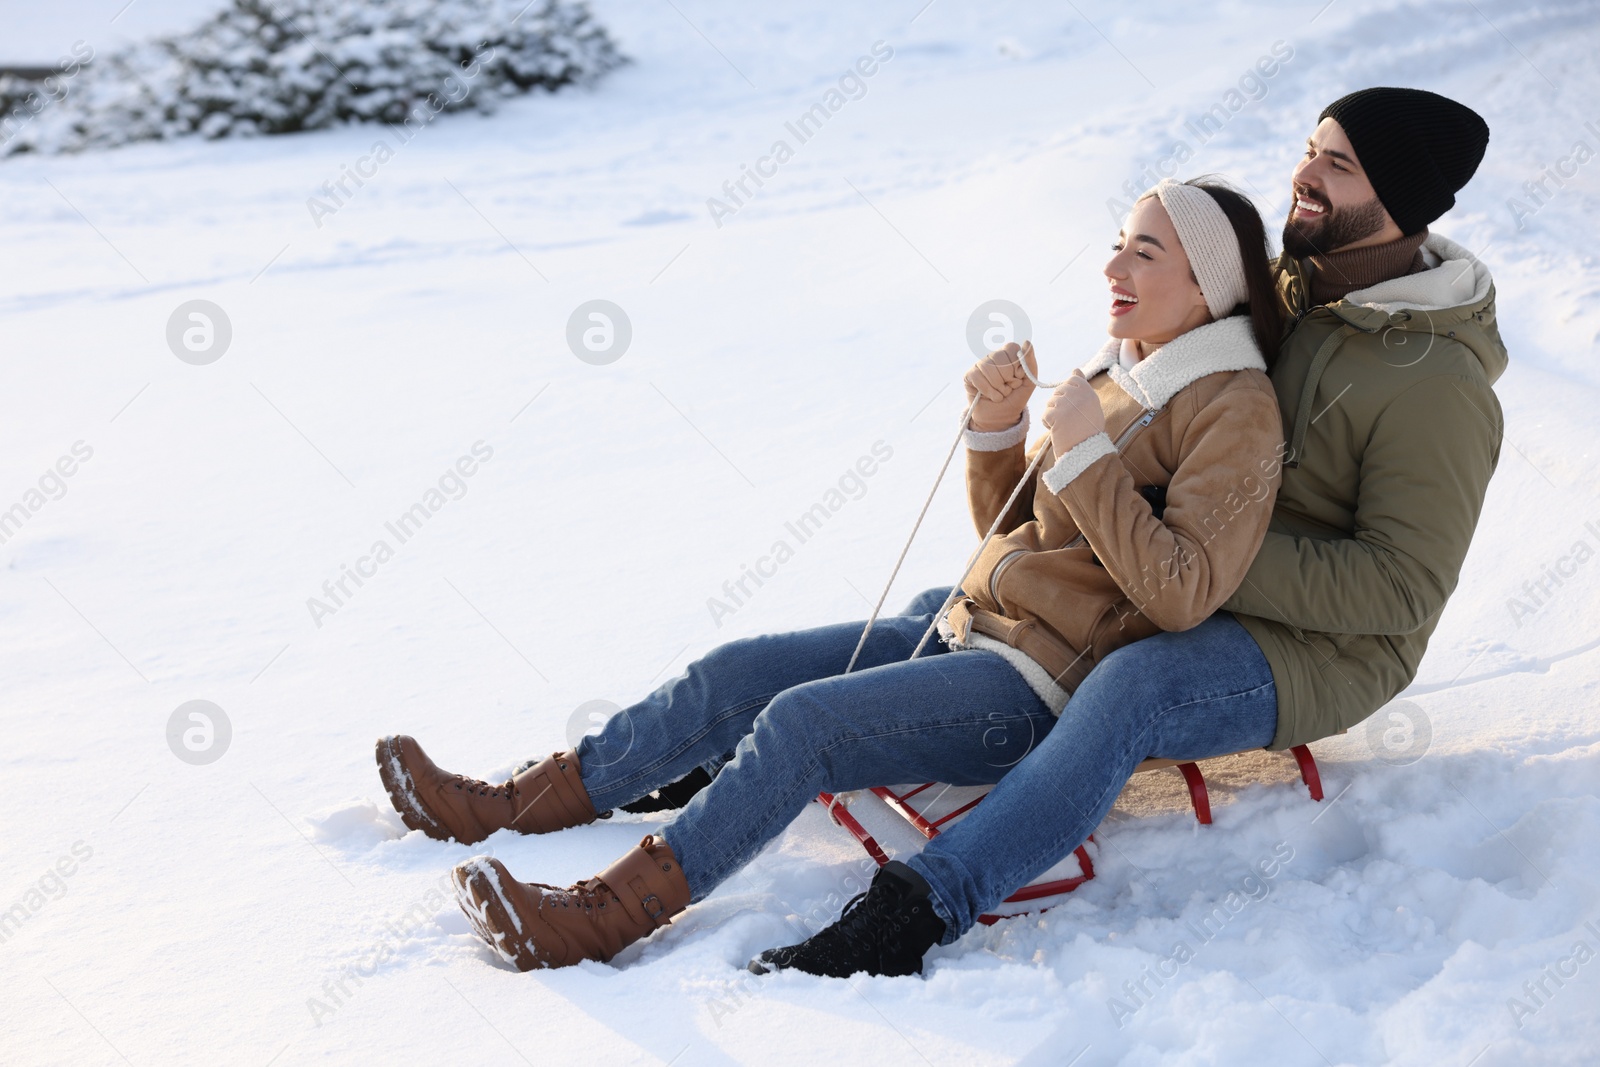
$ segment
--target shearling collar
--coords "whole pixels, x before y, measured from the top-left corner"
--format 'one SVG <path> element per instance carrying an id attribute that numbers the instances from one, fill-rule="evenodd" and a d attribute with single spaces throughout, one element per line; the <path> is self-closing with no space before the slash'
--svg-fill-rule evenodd
<path id="1" fill-rule="evenodd" d="M 1163 409 L 1177 393 L 1196 380 L 1214 373 L 1251 369 L 1266 371 L 1265 360 L 1255 341 L 1249 316 L 1236 315 L 1198 327 L 1172 340 L 1141 361 L 1129 372 L 1119 364 L 1120 340 L 1112 339 L 1082 367 L 1084 375 L 1091 379 L 1101 372 L 1108 373 L 1116 384 L 1148 410 Z"/>

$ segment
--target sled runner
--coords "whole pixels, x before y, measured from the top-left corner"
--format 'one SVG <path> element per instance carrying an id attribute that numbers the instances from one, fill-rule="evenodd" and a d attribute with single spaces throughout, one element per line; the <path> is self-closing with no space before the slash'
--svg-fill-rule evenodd
<path id="1" fill-rule="evenodd" d="M 835 822 L 852 835 L 879 866 L 914 853 L 977 806 L 992 786 L 958 787 L 932 783 L 874 788 L 845 797 L 823 792 L 817 798 Z M 1006 898 L 995 914 L 980 915 L 979 921 L 987 925 L 1013 915 L 1045 910 L 1096 875 L 1087 845 L 1095 841 L 1093 835 L 1062 862 Z M 1197 762 L 1149 758 L 1138 765 L 1136 773 L 1176 767 L 1183 776 L 1197 821 L 1208 826 L 1212 820 L 1206 781 Z M 1307 745 L 1290 748 L 1312 800 L 1320 802 L 1324 796 L 1317 765 Z"/>
<path id="2" fill-rule="evenodd" d="M 1146 759 L 1137 766 L 1134 773 L 1177 767 L 1184 778 L 1196 818 L 1201 824 L 1210 825 L 1212 821 L 1208 794 L 1206 784 L 1197 762 L 1189 762 L 1167 759 Z M 1296 760 L 1300 774 L 1312 800 L 1320 802 L 1324 797 L 1318 767 L 1307 745 L 1297 745 L 1289 750 Z"/>

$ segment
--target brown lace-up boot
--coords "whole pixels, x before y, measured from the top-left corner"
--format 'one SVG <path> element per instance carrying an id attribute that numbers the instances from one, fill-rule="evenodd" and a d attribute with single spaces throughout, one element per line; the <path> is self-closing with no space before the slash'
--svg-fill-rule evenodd
<path id="1" fill-rule="evenodd" d="M 454 868 L 457 900 L 477 933 L 501 958 L 523 971 L 570 966 L 584 960 L 608 961 L 627 946 L 667 924 L 688 905 L 691 891 L 669 846 L 659 837 L 650 836 L 597 876 L 566 889 L 515 881 L 500 861 L 481 855 Z"/>
<path id="2" fill-rule="evenodd" d="M 509 828 L 528 834 L 546 833 L 594 821 L 596 814 L 581 780 L 579 762 L 575 752 L 556 753 L 499 785 L 445 772 L 434 764 L 413 737 L 399 735 L 380 738 L 376 745 L 376 759 L 380 776 L 392 802 L 406 826 L 439 840 L 454 839 L 465 844 L 478 843 L 497 830 Z"/>

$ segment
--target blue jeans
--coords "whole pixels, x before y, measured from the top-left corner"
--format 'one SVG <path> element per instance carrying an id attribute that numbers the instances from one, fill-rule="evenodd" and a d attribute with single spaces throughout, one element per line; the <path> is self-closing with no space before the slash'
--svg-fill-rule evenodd
<path id="1" fill-rule="evenodd" d="M 598 811 L 628 803 L 732 749 L 735 758 L 662 829 L 698 902 L 752 859 L 818 795 L 919 780 L 963 785 L 998 784 L 979 806 L 907 862 L 927 879 L 949 943 L 969 929 L 980 915 L 1070 853 L 1102 820 L 1139 761 L 1149 757 L 1196 759 L 1265 746 L 1276 732 L 1276 695 L 1268 664 L 1248 633 L 1226 612 L 1183 634 L 1161 634 L 1107 655 L 1079 688 L 1058 721 L 1005 660 L 987 651 L 951 652 L 934 639 L 915 662 L 906 660 L 947 590 L 929 590 L 904 615 L 879 619 L 853 673 L 841 675 L 864 625 L 852 623 L 734 641 L 719 647 L 578 745 L 583 780 Z"/>

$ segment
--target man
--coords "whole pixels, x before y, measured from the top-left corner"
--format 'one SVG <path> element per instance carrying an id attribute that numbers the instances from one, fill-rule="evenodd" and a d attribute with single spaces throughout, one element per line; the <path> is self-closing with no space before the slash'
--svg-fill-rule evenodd
<path id="1" fill-rule="evenodd" d="M 1471 109 L 1433 94 L 1407 89 L 1365 89 L 1326 108 L 1291 181 L 1294 199 L 1278 269 L 1278 297 L 1294 323 L 1272 373 L 1288 442 L 1267 540 L 1226 609 L 1185 633 L 1163 633 L 1109 653 L 1077 688 L 1057 720 L 1038 701 L 998 657 L 939 657 L 967 673 L 985 670 L 985 705 L 940 724 L 896 720 L 918 695 L 856 688 L 842 701 L 834 661 L 849 653 L 855 633 L 816 631 L 726 644 L 647 700 L 640 714 L 495 786 L 443 772 L 407 737 L 380 739 L 378 762 L 394 803 L 412 828 L 472 843 L 505 826 L 535 834 L 577 825 L 738 745 L 740 756 L 665 829 L 595 878 L 565 890 L 519 882 L 487 857 L 457 867 L 458 895 L 476 929 L 503 957 L 524 969 L 606 958 L 667 922 L 690 902 L 692 884 L 672 843 L 689 844 L 710 885 L 743 864 L 788 820 L 760 783 L 796 780 L 887 773 L 923 758 L 953 778 L 998 783 L 983 803 L 906 863 L 889 863 L 834 924 L 801 944 L 761 953 L 751 970 L 797 969 L 820 975 L 917 973 L 930 946 L 955 940 L 987 909 L 1071 852 L 1102 820 L 1138 762 L 1147 757 L 1201 758 L 1263 746 L 1281 750 L 1357 724 L 1408 685 L 1460 571 L 1499 452 L 1502 419 L 1491 385 L 1505 367 L 1488 271 L 1463 249 L 1426 231 L 1472 175 L 1487 145 L 1488 129 Z M 883 620 L 862 652 L 861 671 L 901 661 L 944 596 L 934 590 L 906 618 Z M 806 745 L 787 744 L 773 717 L 806 723 Z M 788 680 L 775 665 L 772 642 L 783 642 Z M 629 755 L 605 761 L 609 741 Z"/>
<path id="2" fill-rule="evenodd" d="M 1285 228 L 1279 296 L 1296 325 L 1273 376 L 1289 440 L 1285 475 L 1273 526 L 1240 591 L 1227 603 L 1267 655 L 1278 691 L 1280 726 L 1271 748 L 1283 748 L 1354 726 L 1409 684 L 1459 574 L 1499 452 L 1503 422 L 1491 385 L 1506 368 L 1507 354 L 1497 331 L 1493 280 L 1469 251 L 1426 231 L 1477 167 L 1487 144 L 1488 128 L 1474 112 L 1441 97 L 1415 90 L 1369 89 L 1338 100 L 1325 111 L 1293 180 L 1296 203 Z"/>
<path id="3" fill-rule="evenodd" d="M 1220 642 L 1208 627 L 1159 635 L 1112 652 L 1077 689 L 1057 725 L 969 816 L 937 839 L 909 866 L 891 864 L 838 922 L 801 945 L 762 954 L 751 969 L 791 966 L 820 973 L 885 970 L 954 937 L 916 922 L 919 905 L 960 928 L 1063 857 L 1105 816 L 1127 776 L 1103 788 L 1104 726 L 1137 711 L 1141 721 L 1232 717 L 1246 736 L 1245 721 L 1270 716 L 1270 749 L 1283 750 L 1356 726 L 1409 684 L 1458 578 L 1500 450 L 1503 417 L 1491 387 L 1508 363 L 1496 325 L 1494 288 L 1487 269 L 1467 250 L 1427 231 L 1473 174 L 1487 147 L 1489 128 L 1473 110 L 1441 96 L 1414 89 L 1372 88 L 1346 95 L 1324 110 L 1292 177 L 1293 206 L 1284 229 L 1277 291 L 1291 329 L 1272 373 L 1288 443 L 1271 528 L 1239 591 L 1225 605 L 1248 636 Z M 1142 738 L 1109 738 L 1120 763 L 1178 751 L 1139 747 Z"/>

